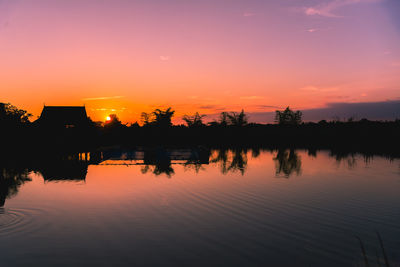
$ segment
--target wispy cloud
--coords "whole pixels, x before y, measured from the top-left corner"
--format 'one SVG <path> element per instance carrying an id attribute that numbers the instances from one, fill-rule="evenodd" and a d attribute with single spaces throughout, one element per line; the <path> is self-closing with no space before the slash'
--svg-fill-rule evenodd
<path id="1" fill-rule="evenodd" d="M 84 98 L 81 100 L 86 101 L 93 101 L 102 100 L 117 99 L 125 97 L 123 96 L 108 96 L 106 97 L 100 97 L 88 98 Z"/>
<path id="2" fill-rule="evenodd" d="M 256 15 L 255 13 L 251 12 L 244 12 L 243 15 L 245 17 L 252 17 Z"/>
<path id="3" fill-rule="evenodd" d="M 161 56 L 159 57 L 161 61 L 169 61 L 171 58 L 171 56 Z"/>
<path id="4" fill-rule="evenodd" d="M 263 109 L 281 109 L 281 107 L 272 105 L 257 105 L 256 108 Z"/>
<path id="5" fill-rule="evenodd" d="M 400 67 L 400 61 L 398 62 L 394 62 L 390 65 L 393 67 Z"/>
<path id="6" fill-rule="evenodd" d="M 202 109 L 214 109 L 218 107 L 215 105 L 201 105 L 197 108 Z"/>
<path id="7" fill-rule="evenodd" d="M 206 111 L 204 112 L 209 112 L 213 113 L 218 112 L 225 111 L 226 109 L 227 108 L 216 105 L 201 105 L 197 108 L 204 110 Z"/>
<path id="8" fill-rule="evenodd" d="M 303 9 L 305 14 L 310 16 L 317 15 L 325 17 L 336 18 L 342 17 L 342 16 L 335 14 L 335 11 L 340 8 L 351 5 L 362 3 L 374 3 L 382 1 L 383 0 L 332 0 L 330 1 L 325 3 L 310 7 L 307 7 Z"/>
<path id="9" fill-rule="evenodd" d="M 329 95 L 324 98 L 329 99 L 331 100 L 332 99 L 349 99 L 350 97 L 346 95 Z"/>
<path id="10" fill-rule="evenodd" d="M 340 88 L 334 87 L 322 87 L 324 88 L 313 86 L 305 86 L 307 87 L 300 88 L 300 90 L 310 92 L 331 92 L 336 91 Z"/>
<path id="11" fill-rule="evenodd" d="M 310 33 L 316 32 L 318 29 L 312 28 L 305 30 Z"/>

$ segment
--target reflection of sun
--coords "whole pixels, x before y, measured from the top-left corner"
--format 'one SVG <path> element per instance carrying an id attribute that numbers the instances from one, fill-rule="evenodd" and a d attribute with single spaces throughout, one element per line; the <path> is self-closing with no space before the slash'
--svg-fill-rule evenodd
<path id="1" fill-rule="evenodd" d="M 110 121 L 111 119 L 110 115 L 109 117 L 108 115 L 106 118 L 106 121 Z"/>

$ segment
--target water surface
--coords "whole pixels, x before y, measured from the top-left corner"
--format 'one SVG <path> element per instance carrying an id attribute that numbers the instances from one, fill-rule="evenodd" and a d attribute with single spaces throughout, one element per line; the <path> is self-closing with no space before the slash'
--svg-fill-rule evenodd
<path id="1" fill-rule="evenodd" d="M 1 193 L 4 205 L 0 210 L 0 255 L 4 266 L 214 266 L 363 266 L 363 258 L 357 237 L 361 238 L 371 264 L 377 264 L 377 252 L 382 265 L 383 258 L 376 231 L 382 236 L 385 248 L 392 265 L 400 264 L 400 160 L 375 156 L 367 158 L 358 154 L 342 156 L 326 151 L 283 150 L 275 151 L 251 150 L 215 150 L 204 160 L 191 160 L 186 151 L 168 151 L 163 157 L 150 160 L 140 152 L 120 153 L 92 162 L 89 155 L 79 155 L 77 159 L 67 159 L 60 163 L 52 162 L 29 168 L 3 167 Z"/>

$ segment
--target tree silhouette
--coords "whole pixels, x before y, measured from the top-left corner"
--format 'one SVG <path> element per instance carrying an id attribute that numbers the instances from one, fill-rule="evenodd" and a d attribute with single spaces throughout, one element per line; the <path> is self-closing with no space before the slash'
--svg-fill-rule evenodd
<path id="1" fill-rule="evenodd" d="M 192 116 L 185 115 L 182 119 L 186 122 L 186 123 L 188 127 L 199 127 L 204 126 L 204 124 L 202 120 L 206 115 L 201 115 L 197 112 Z"/>
<path id="2" fill-rule="evenodd" d="M 171 107 L 170 107 L 165 110 L 158 109 L 154 110 L 152 114 L 155 116 L 154 123 L 156 126 L 163 127 L 168 127 L 172 126 L 172 122 L 171 120 L 175 112 Z"/>
<path id="3" fill-rule="evenodd" d="M 111 114 L 109 115 L 110 119 L 110 120 L 106 122 L 104 126 L 107 128 L 120 128 L 126 126 L 124 125 L 123 125 L 116 114 Z"/>
<path id="4" fill-rule="evenodd" d="M 221 112 L 221 113 L 219 117 L 219 125 L 225 127 L 228 125 L 228 113 L 226 112 Z"/>
<path id="5" fill-rule="evenodd" d="M 7 127 L 12 127 L 25 125 L 30 123 L 29 119 L 32 115 L 26 111 L 21 109 L 19 109 L 15 106 L 10 104 L 11 103 L 0 103 L 0 125 L 3 125 Z"/>
<path id="6" fill-rule="evenodd" d="M 244 112 L 244 110 L 243 109 L 240 113 L 232 112 L 229 114 L 228 112 L 227 116 L 231 125 L 235 126 L 240 127 L 247 125 L 248 121 L 247 116 Z"/>
<path id="7" fill-rule="evenodd" d="M 284 111 L 280 111 L 276 110 L 275 113 L 276 113 L 275 118 L 275 122 L 276 122 L 281 125 L 298 125 L 302 123 L 302 112 L 300 111 L 295 111 L 297 112 L 292 111 L 288 106 Z"/>
<path id="8" fill-rule="evenodd" d="M 152 115 L 154 114 L 150 113 L 142 112 L 141 115 L 141 121 L 144 126 L 150 125 L 153 121 Z"/>
<path id="9" fill-rule="evenodd" d="M 142 112 L 141 116 L 141 120 L 144 126 L 168 127 L 172 126 L 172 122 L 171 120 L 175 112 L 171 107 L 168 108 L 164 110 L 158 109 L 156 109 L 150 113 Z"/>

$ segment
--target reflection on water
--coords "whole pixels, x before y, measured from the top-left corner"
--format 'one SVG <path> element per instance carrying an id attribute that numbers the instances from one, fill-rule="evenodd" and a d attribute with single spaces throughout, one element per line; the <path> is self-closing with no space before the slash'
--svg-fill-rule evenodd
<path id="1" fill-rule="evenodd" d="M 301 173 L 301 159 L 297 152 L 296 153 L 294 149 L 285 150 L 287 149 L 279 149 L 275 157 L 274 157 L 276 172 L 276 176 L 278 177 L 282 175 L 284 176 L 282 177 L 288 178 L 294 173 L 298 175 L 302 174 Z"/>
<path id="2" fill-rule="evenodd" d="M 11 166 L 3 167 L 0 166 L 0 206 L 3 207 L 7 198 L 10 198 L 16 195 L 21 185 L 28 181 L 32 181 L 31 180 L 28 175 L 29 173 L 28 169 L 13 167 Z"/>
<path id="3" fill-rule="evenodd" d="M 0 246 L 5 266 L 41 265 L 50 266 L 92 265 L 145 266 L 319 266 L 365 266 L 357 237 L 362 240 L 371 266 L 383 266 L 383 256 L 374 230 L 379 230 L 392 265 L 399 265 L 400 237 L 400 200 L 398 196 L 400 181 L 399 159 L 334 151 L 282 149 L 275 150 L 238 148 L 210 149 L 200 147 L 189 149 L 161 149 L 111 150 L 65 155 L 48 155 L 17 162 L 13 159 L 1 161 L 0 171 L 0 235 L 2 239 Z"/>
<path id="4" fill-rule="evenodd" d="M 247 149 L 221 149 L 219 150 L 215 150 L 212 154 L 210 162 L 218 164 L 222 174 L 226 174 L 230 172 L 238 172 L 244 175 L 247 165 Z"/>

